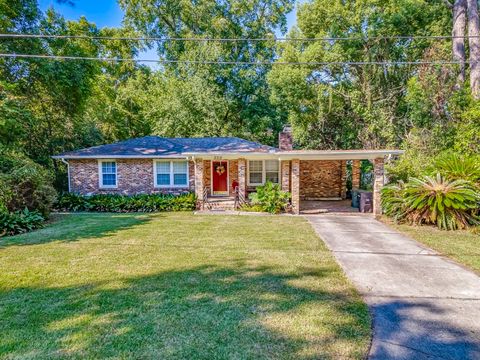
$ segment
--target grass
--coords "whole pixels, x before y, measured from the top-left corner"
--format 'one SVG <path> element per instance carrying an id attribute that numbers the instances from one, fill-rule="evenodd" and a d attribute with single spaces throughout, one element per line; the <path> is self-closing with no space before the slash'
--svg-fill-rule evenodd
<path id="1" fill-rule="evenodd" d="M 432 226 L 412 226 L 404 224 L 394 224 L 389 221 L 389 225 L 442 254 L 472 269 L 480 274 L 480 235 L 465 230 L 453 231 L 444 231 Z"/>
<path id="2" fill-rule="evenodd" d="M 126 214 L 86 214 L 66 215 L 42 230 L 0 241 L 0 358 L 42 359 L 47 358 L 230 359 L 350 359 L 363 358 L 367 351 L 370 337 L 370 320 L 367 308 L 345 277 L 324 245 L 303 218 L 291 217 L 217 216 L 197 216 L 187 213 L 167 213 L 150 215 Z"/>

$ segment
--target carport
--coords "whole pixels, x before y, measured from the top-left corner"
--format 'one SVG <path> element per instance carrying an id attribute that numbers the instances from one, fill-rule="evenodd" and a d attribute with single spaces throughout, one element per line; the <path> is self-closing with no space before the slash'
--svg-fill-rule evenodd
<path id="1" fill-rule="evenodd" d="M 402 154 L 402 150 L 284 150 L 277 153 L 281 162 L 282 189 L 291 192 L 292 211 L 298 215 L 301 210 L 311 208 L 314 202 L 334 208 L 337 203 L 339 209 L 347 210 L 346 194 L 347 188 L 346 184 L 347 180 L 347 161 L 352 160 L 352 189 L 360 189 L 360 160 L 370 160 L 373 164 L 373 212 L 375 216 L 381 215 L 380 192 L 385 182 L 384 166 L 385 158 Z"/>

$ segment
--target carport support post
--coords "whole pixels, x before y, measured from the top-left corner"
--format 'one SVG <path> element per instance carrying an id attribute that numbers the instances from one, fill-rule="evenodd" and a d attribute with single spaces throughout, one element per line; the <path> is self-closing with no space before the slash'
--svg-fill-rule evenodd
<path id="1" fill-rule="evenodd" d="M 374 176 L 373 199 L 373 213 L 376 218 L 382 214 L 381 201 L 381 190 L 384 184 L 384 158 L 378 158 L 374 160 Z"/>
<path id="2" fill-rule="evenodd" d="M 299 192 L 300 182 L 300 159 L 295 159 L 291 161 L 291 195 L 292 211 L 295 215 L 300 213 L 300 196 Z"/>
<path id="3" fill-rule="evenodd" d="M 195 193 L 197 200 L 197 208 L 199 208 L 204 200 L 203 197 L 204 193 L 203 188 L 204 190 L 204 172 L 203 159 L 200 159 L 196 158 L 195 161 L 195 172 L 194 170 L 195 178 Z"/>
<path id="4" fill-rule="evenodd" d="M 346 175 L 347 169 L 347 162 L 346 160 L 342 160 L 341 167 L 341 196 L 342 200 L 345 200 L 346 198 L 347 186 L 346 181 L 347 183 L 347 173 Z"/>
<path id="5" fill-rule="evenodd" d="M 360 171 L 361 167 L 360 160 L 353 160 L 352 165 L 352 189 L 359 189 L 360 187 Z"/>

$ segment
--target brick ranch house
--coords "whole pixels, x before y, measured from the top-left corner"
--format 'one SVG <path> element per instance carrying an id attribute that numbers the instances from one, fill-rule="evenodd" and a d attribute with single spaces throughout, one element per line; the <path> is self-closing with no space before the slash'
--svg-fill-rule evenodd
<path id="1" fill-rule="evenodd" d="M 400 155 L 402 151 L 394 150 L 293 150 L 291 130 L 287 127 L 279 135 L 279 149 L 234 137 L 184 138 L 166 138 L 150 136 L 68 152 L 52 157 L 68 164 L 68 184 L 70 192 L 86 195 L 105 193 L 117 193 L 129 195 L 141 193 L 179 193 L 191 191 L 196 193 L 199 208 L 204 206 L 206 202 L 212 205 L 216 203 L 233 204 L 233 197 L 244 199 L 260 185 L 268 181 L 281 184 L 283 190 L 291 192 L 291 203 L 293 213 L 299 214 L 302 200 L 338 200 L 346 198 L 346 161 L 352 159 L 352 188 L 360 188 L 360 160 L 371 160 L 374 165 L 374 179 L 373 212 L 377 215 L 381 213 L 380 200 L 380 190 L 384 183 L 384 157 L 390 155 Z"/>

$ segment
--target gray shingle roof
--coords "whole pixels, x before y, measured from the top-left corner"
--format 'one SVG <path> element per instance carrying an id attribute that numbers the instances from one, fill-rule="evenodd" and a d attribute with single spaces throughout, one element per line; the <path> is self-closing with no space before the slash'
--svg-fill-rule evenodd
<path id="1" fill-rule="evenodd" d="M 155 136 L 148 136 L 140 138 L 136 138 L 111 144 L 104 145 L 68 152 L 54 156 L 54 158 L 97 157 L 133 157 L 138 156 L 140 157 L 179 156 L 192 153 L 227 153 L 276 152 L 275 148 L 250 141 L 234 137 L 214 137 L 192 138 L 166 138 Z"/>

